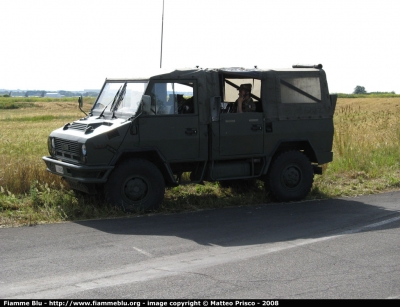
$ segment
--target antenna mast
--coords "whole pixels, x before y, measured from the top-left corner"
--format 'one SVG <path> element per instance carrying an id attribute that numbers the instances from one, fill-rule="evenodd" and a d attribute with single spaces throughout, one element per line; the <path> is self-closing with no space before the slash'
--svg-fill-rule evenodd
<path id="1" fill-rule="evenodd" d="M 164 12 L 164 0 L 163 1 L 162 17 L 162 22 L 161 37 L 161 45 L 160 60 L 160 68 L 162 68 L 162 54 L 163 38 L 163 28 Z"/>

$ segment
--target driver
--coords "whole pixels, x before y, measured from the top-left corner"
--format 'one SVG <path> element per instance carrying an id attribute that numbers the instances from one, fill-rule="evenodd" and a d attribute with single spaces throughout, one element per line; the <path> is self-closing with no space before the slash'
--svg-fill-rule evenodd
<path id="1" fill-rule="evenodd" d="M 256 110 L 256 105 L 255 103 L 250 96 L 251 92 L 252 86 L 251 84 L 241 84 L 239 88 L 238 98 L 234 103 L 233 108 L 233 112 L 239 113 L 248 112 L 255 112 Z"/>

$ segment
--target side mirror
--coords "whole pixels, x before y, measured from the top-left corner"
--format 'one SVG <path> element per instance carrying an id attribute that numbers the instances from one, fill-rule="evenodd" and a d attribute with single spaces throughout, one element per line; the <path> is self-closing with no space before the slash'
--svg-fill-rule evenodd
<path id="1" fill-rule="evenodd" d="M 78 102 L 79 108 L 86 116 L 88 116 L 82 109 L 83 104 L 83 100 L 82 95 L 78 98 Z"/>
<path id="2" fill-rule="evenodd" d="M 142 107 L 142 111 L 147 114 L 151 114 L 151 97 L 148 95 L 142 95 L 141 103 Z"/>
<path id="3" fill-rule="evenodd" d="M 221 105 L 221 97 L 219 96 L 214 96 L 216 97 L 211 97 L 210 100 L 211 115 L 212 121 L 217 121 L 219 120 Z"/>

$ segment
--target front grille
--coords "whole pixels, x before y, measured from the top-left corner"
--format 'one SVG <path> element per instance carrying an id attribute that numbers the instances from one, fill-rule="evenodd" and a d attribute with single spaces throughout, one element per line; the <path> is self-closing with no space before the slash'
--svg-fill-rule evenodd
<path id="1" fill-rule="evenodd" d="M 75 160 L 73 161 L 79 162 L 81 157 L 80 156 L 80 152 L 81 154 L 79 143 L 67 140 L 56 138 L 54 139 L 55 143 L 55 147 L 56 155 L 57 157 L 62 159 L 64 158 L 70 160 Z"/>

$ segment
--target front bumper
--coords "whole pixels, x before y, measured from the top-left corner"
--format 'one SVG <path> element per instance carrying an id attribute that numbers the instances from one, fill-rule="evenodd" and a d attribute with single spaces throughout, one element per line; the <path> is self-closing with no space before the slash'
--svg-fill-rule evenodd
<path id="1" fill-rule="evenodd" d="M 53 158 L 49 156 L 42 157 L 47 166 L 47 171 L 57 175 L 61 176 L 66 179 L 70 182 L 89 183 L 102 183 L 106 182 L 109 174 L 114 168 L 114 166 L 94 166 L 76 165 L 69 163 L 60 161 Z"/>

